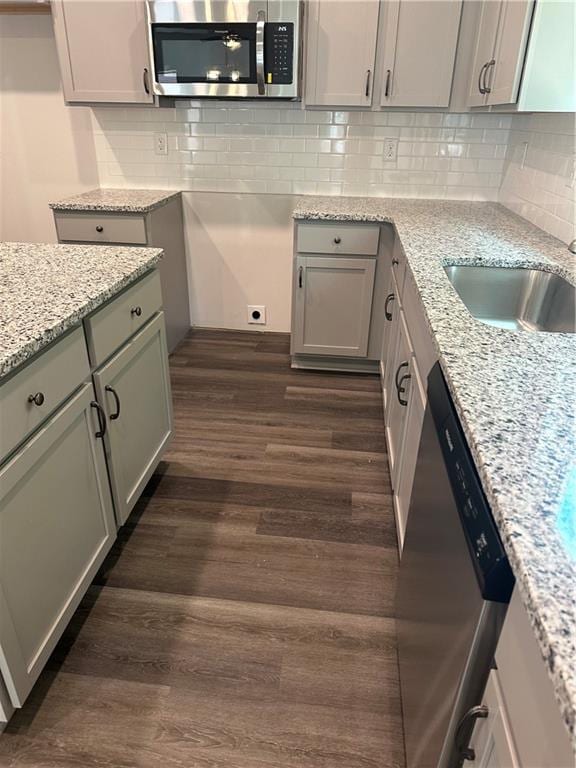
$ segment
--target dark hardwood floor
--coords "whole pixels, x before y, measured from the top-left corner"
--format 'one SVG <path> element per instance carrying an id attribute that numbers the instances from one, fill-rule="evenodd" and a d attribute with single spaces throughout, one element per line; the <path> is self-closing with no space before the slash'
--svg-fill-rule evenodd
<path id="1" fill-rule="evenodd" d="M 378 377 L 291 371 L 288 336 L 193 330 L 171 358 L 176 438 L 82 603 L 23 710 L 17 713 L 0 739 L 0 766 L 39 768 L 403 768 L 404 760 L 393 612 L 397 554 Z"/>

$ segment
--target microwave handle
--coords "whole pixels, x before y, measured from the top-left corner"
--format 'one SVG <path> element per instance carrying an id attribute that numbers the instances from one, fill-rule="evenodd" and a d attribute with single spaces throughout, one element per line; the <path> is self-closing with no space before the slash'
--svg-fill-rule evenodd
<path id="1" fill-rule="evenodd" d="M 258 95 L 264 96 L 266 89 L 265 84 L 264 61 L 264 45 L 265 29 L 266 15 L 264 10 L 259 10 L 257 14 L 256 33 L 256 74 L 258 91 Z"/>

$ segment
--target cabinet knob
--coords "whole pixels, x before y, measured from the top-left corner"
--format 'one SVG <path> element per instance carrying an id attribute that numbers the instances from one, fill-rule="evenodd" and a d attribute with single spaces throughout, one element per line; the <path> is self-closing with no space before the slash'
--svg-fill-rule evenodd
<path id="1" fill-rule="evenodd" d="M 131 311 L 131 315 L 135 316 L 140 317 L 142 313 L 142 309 L 140 306 L 136 306 L 132 308 L 131 307 L 130 313 Z"/>
<path id="2" fill-rule="evenodd" d="M 28 402 L 36 405 L 37 406 L 42 406 L 45 401 L 45 395 L 41 392 L 34 394 L 30 394 L 28 397 Z"/>
<path id="3" fill-rule="evenodd" d="M 100 233 L 103 232 L 103 226 L 101 225 L 97 225 L 96 227 L 96 231 Z"/>
<path id="4" fill-rule="evenodd" d="M 398 259 L 393 258 L 392 261 L 392 265 L 394 266 L 399 265 L 399 263 Z"/>
<path id="5" fill-rule="evenodd" d="M 333 241 L 335 245 L 336 244 L 337 245 L 341 243 L 341 238 L 338 236 L 336 236 Z"/>

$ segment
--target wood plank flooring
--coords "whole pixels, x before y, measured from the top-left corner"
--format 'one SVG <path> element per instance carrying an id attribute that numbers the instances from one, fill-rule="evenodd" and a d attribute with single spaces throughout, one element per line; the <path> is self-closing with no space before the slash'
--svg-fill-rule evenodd
<path id="1" fill-rule="evenodd" d="M 25 705 L 0 738 L 0 767 L 22 768 L 404 768 L 404 759 L 393 611 L 397 555 L 378 378 L 371 376 L 291 371 L 287 335 L 193 330 L 170 359 L 175 411 L 175 437 L 168 454 L 146 490 Z"/>

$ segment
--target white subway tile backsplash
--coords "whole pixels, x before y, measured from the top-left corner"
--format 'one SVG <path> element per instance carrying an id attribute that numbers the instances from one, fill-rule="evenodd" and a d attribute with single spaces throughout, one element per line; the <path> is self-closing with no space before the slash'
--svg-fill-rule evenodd
<path id="1" fill-rule="evenodd" d="M 576 191 L 574 181 L 574 170 L 576 166 L 576 156 L 575 145 L 576 135 L 574 114 L 550 114 L 516 115 L 511 120 L 509 140 L 499 193 L 499 199 L 501 203 L 567 243 L 576 237 L 575 217 Z"/>
<path id="2" fill-rule="evenodd" d="M 516 116 L 496 114 L 447 114 L 439 112 L 396 112 L 356 110 L 303 109 L 299 103 L 243 103 L 183 101 L 174 108 L 95 108 L 93 124 L 102 185 L 174 187 L 197 190 L 246 192 L 263 191 L 281 194 L 342 194 L 495 200 L 505 170 L 505 182 L 501 196 L 510 196 L 510 207 L 532 213 L 536 194 L 543 208 L 540 218 L 573 225 L 571 202 L 556 174 L 568 173 L 569 155 L 566 149 L 574 143 L 573 127 L 564 115 L 552 125 L 544 116 Z M 154 133 L 167 132 L 169 153 L 161 157 L 154 154 Z M 397 159 L 392 162 L 383 160 L 384 139 L 398 139 Z M 518 170 L 522 157 L 519 135 L 531 137 L 524 168 Z M 509 141 L 516 147 L 513 160 L 505 156 Z"/>

